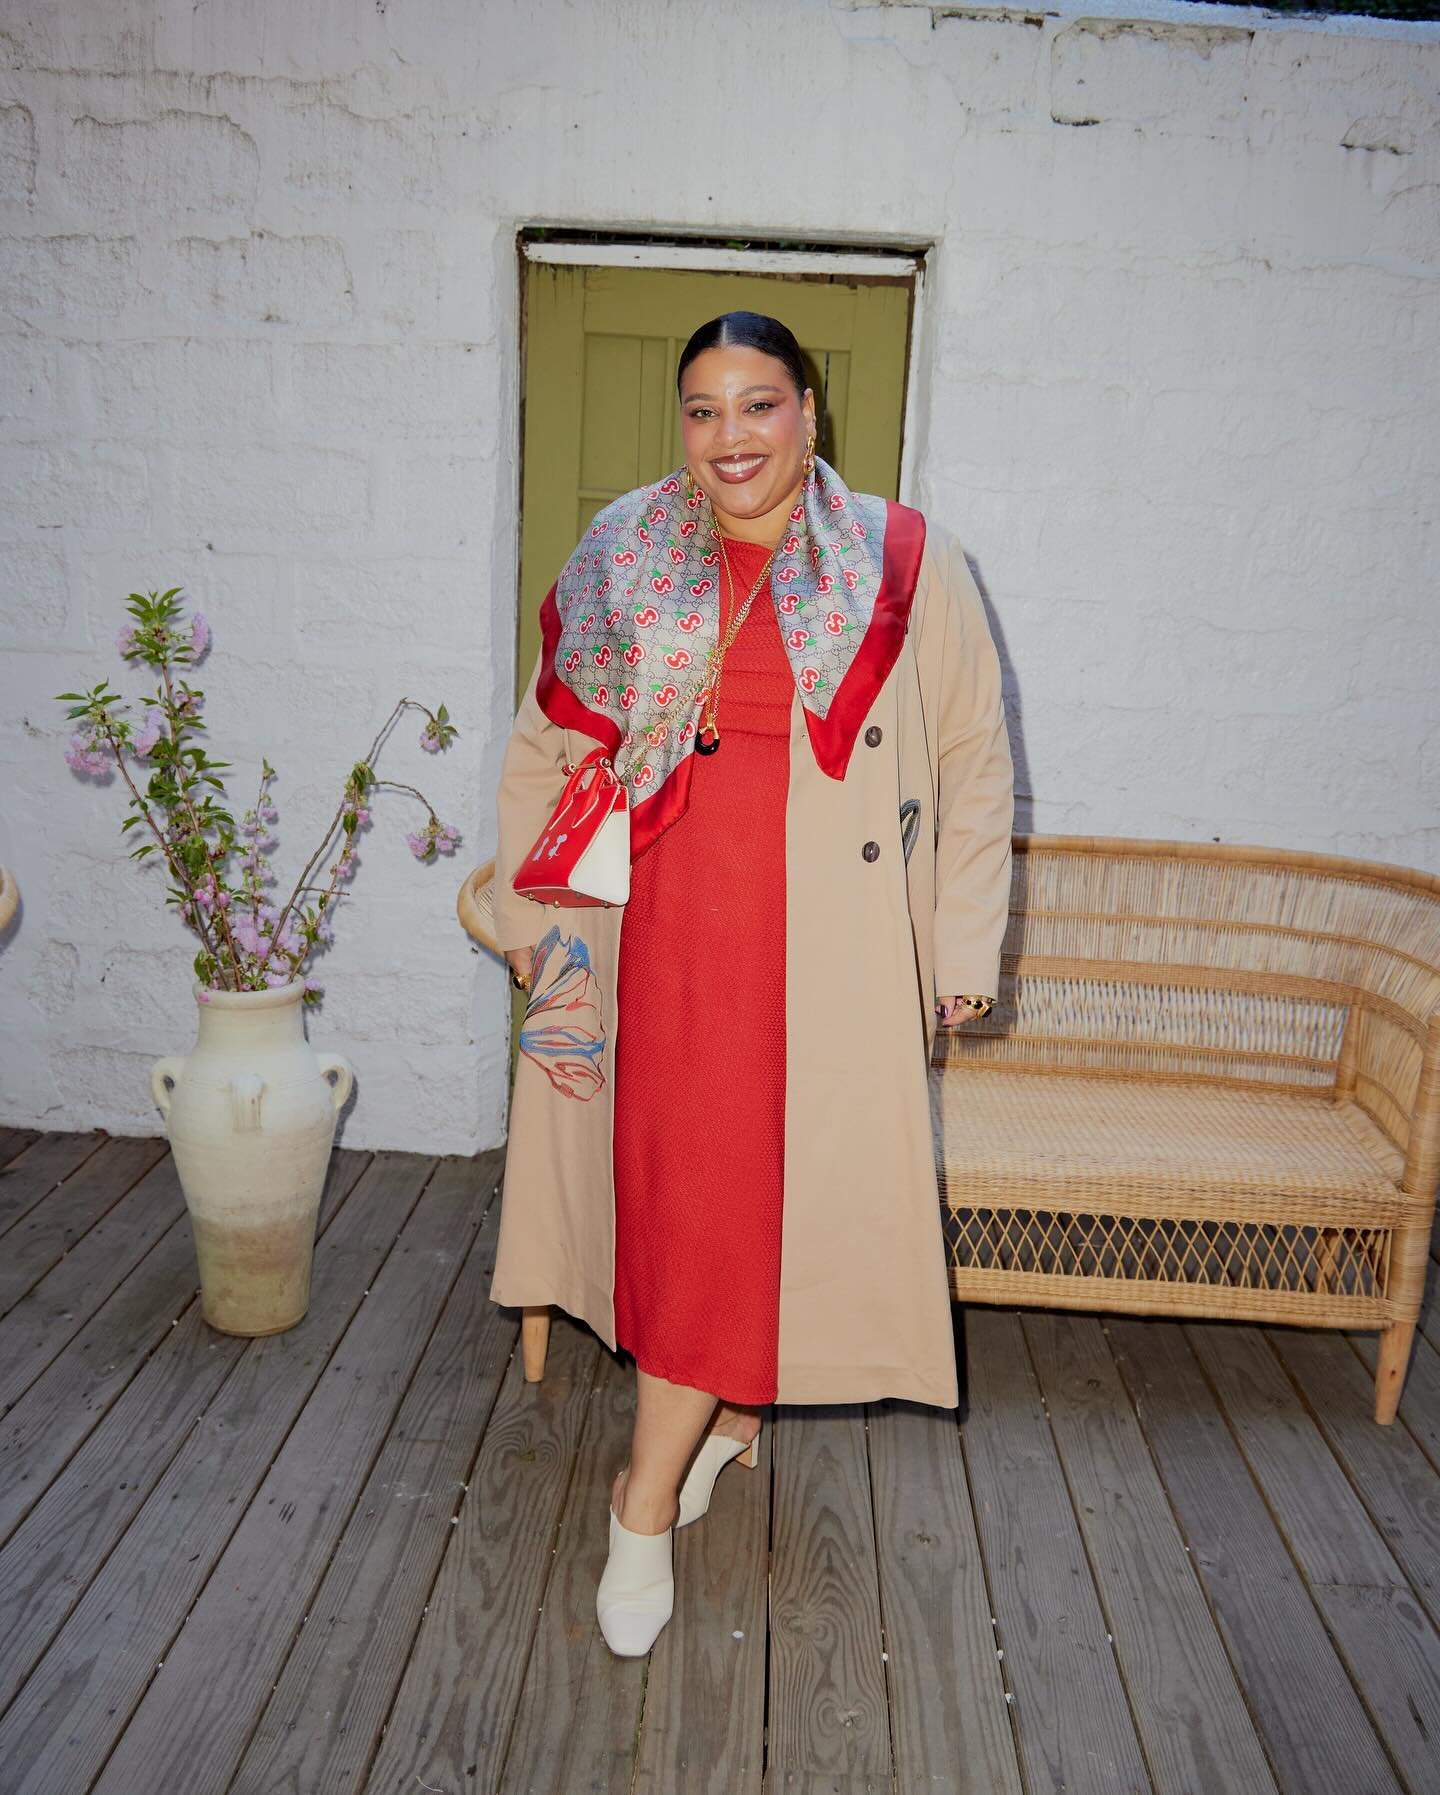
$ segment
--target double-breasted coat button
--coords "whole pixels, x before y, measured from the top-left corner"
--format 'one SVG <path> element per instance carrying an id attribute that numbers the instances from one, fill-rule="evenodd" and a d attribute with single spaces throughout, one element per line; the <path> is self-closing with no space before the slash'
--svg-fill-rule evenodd
<path id="1" fill-rule="evenodd" d="M 878 858 L 880 851 L 879 843 L 873 840 L 866 842 L 862 849 L 862 857 L 867 862 L 873 862 Z"/>
<path id="2" fill-rule="evenodd" d="M 882 739 L 882 729 L 877 725 L 872 725 L 866 730 L 864 739 L 869 746 L 874 747 L 879 745 Z"/>

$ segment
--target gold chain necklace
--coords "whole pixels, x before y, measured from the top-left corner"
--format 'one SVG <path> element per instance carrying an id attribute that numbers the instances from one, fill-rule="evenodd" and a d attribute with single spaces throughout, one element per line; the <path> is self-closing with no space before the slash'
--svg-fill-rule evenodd
<path id="1" fill-rule="evenodd" d="M 695 752 L 707 755 L 715 753 L 720 745 L 717 717 L 719 692 L 725 654 L 733 643 L 767 577 L 779 544 L 770 550 L 752 587 L 740 607 L 732 612 L 731 622 L 723 638 L 708 655 L 709 686 L 702 696 L 701 712 L 696 734 Z M 725 538 L 717 528 L 716 533 L 732 602 L 735 594 L 735 582 L 725 546 Z"/>

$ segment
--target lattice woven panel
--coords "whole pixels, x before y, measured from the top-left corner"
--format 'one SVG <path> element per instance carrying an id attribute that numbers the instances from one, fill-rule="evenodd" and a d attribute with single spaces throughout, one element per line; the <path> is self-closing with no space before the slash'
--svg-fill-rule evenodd
<path id="1" fill-rule="evenodd" d="M 1388 1274 L 1390 1229 L 1375 1227 L 1319 1228 L 1312 1226 L 1187 1218 L 1141 1218 L 1052 1210 L 994 1209 L 942 1209 L 942 1222 L 951 1264 L 958 1271 L 1017 1272 L 1071 1279 L 1106 1278 L 1159 1286 L 1181 1284 L 1224 1290 L 1284 1291 L 1324 1296 L 1383 1298 Z"/>

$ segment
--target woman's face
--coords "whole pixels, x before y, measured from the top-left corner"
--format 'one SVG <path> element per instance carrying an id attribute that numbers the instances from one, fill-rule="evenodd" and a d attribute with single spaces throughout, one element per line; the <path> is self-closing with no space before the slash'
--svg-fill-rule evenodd
<path id="1" fill-rule="evenodd" d="M 798 394 L 782 361 L 751 346 L 712 347 L 696 356 L 683 373 L 680 399 L 685 456 L 697 482 L 709 496 L 722 528 L 744 539 L 770 541 L 780 533 L 800 487 L 807 444 L 815 429 L 814 397 L 810 387 Z"/>

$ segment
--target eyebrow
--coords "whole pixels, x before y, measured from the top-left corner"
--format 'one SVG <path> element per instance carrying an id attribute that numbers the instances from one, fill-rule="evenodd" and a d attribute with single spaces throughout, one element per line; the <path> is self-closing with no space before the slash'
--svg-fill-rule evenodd
<path id="1" fill-rule="evenodd" d="M 760 383 L 748 386 L 740 391 L 739 396 L 743 397 L 753 392 L 779 392 L 783 390 L 777 385 Z M 689 403 L 698 400 L 707 400 L 714 399 L 715 395 L 704 393 L 689 393 L 682 403 Z"/>

